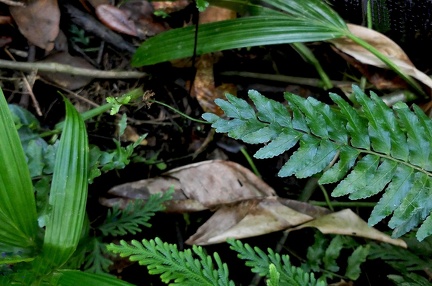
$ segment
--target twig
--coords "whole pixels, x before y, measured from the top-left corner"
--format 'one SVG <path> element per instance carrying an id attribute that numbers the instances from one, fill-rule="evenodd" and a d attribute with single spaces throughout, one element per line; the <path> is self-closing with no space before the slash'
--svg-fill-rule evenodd
<path id="1" fill-rule="evenodd" d="M 113 78 L 118 79 L 139 78 L 147 76 L 147 74 L 143 72 L 133 71 L 108 71 L 94 70 L 82 68 L 75 67 L 68 65 L 56 63 L 36 62 L 37 63 L 17 62 L 9 61 L 0 59 L 0 68 L 4 68 L 23 71 L 30 71 L 36 69 L 39 71 L 46 72 L 64 73 L 77 76 L 97 78 Z"/>

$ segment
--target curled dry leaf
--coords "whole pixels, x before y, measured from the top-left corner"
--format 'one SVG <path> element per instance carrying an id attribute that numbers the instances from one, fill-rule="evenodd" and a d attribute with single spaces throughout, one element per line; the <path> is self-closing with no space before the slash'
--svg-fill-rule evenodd
<path id="1" fill-rule="evenodd" d="M 432 88 L 432 79 L 422 72 L 416 69 L 403 50 L 393 41 L 384 35 L 378 32 L 359 25 L 349 24 L 348 25 L 349 30 L 356 36 L 373 46 L 383 54 L 385 55 L 401 68 L 403 72 L 413 77 Z M 339 38 L 329 41 L 332 43 L 340 50 L 356 59 L 362 63 L 371 65 L 382 68 L 387 68 L 387 66 L 379 59 L 371 53 L 351 40 L 346 38 Z"/>
<path id="2" fill-rule="evenodd" d="M 9 8 L 12 16 L 17 24 L 20 31 L 27 39 L 28 41 L 41 48 L 50 51 L 54 48 L 54 43 L 59 31 L 60 13 L 57 0 L 36 0 L 32 1 L 29 1 L 25 7 L 20 7 L 14 6 Z"/>
<path id="3" fill-rule="evenodd" d="M 349 209 L 344 209 L 344 210 L 326 215 L 292 229 L 290 231 L 301 229 L 307 227 L 315 227 L 325 234 L 336 234 L 356 236 L 363 237 L 392 244 L 401 247 L 407 248 L 406 242 L 401 239 L 394 239 L 370 226 L 352 211 Z"/>
<path id="4" fill-rule="evenodd" d="M 173 187 L 175 191 L 173 198 L 173 202 L 167 206 L 167 212 L 174 212 L 197 211 L 246 200 L 271 196 L 275 196 L 274 190 L 269 186 L 257 177 L 248 169 L 231 161 L 212 160 L 193 164 L 174 169 L 165 173 L 160 177 L 128 183 L 116 186 L 109 190 L 110 194 L 132 199 L 146 199 L 152 194 L 164 192 Z M 103 201 L 107 204 L 114 201 Z"/>
<path id="5" fill-rule="evenodd" d="M 102 23 L 111 29 L 117 32 L 133 36 L 137 36 L 137 31 L 134 21 L 130 20 L 127 14 L 122 10 L 112 5 L 103 4 L 98 6 L 97 6 L 95 11 L 97 16 Z"/>

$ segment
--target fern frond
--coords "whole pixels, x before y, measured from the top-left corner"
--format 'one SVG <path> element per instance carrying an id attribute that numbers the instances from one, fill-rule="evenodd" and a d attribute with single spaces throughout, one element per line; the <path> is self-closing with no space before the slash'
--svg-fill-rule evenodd
<path id="1" fill-rule="evenodd" d="M 392 216 L 389 225 L 393 230 L 393 237 L 399 237 L 421 224 L 416 236 L 420 241 L 432 234 L 432 155 L 431 151 L 432 133 L 432 121 L 416 106 L 413 113 L 405 103 L 398 103 L 391 109 L 372 91 L 370 99 L 355 85 L 353 90 L 356 101 L 360 104 L 361 110 L 352 107 L 337 94 L 329 94 L 337 107 L 331 107 L 311 97 L 306 99 L 286 92 L 285 97 L 288 102 L 288 107 L 276 101 L 266 98 L 254 90 L 249 92 L 249 97 L 255 105 L 256 111 L 244 100 L 227 94 L 227 101 L 219 99 L 215 101 L 224 111 L 228 120 L 206 112 L 202 117 L 211 123 L 217 132 L 227 133 L 231 137 L 252 144 L 267 144 L 255 153 L 255 158 L 271 158 L 295 147 L 297 149 L 281 169 L 278 175 L 284 177 L 294 175 L 299 178 L 305 178 L 323 172 L 319 183 L 323 184 L 339 182 L 331 195 L 336 197 L 346 195 L 352 200 L 366 198 L 385 191 L 369 218 L 369 224 L 374 225 L 387 216 Z"/>
<path id="2" fill-rule="evenodd" d="M 113 206 L 112 210 L 108 210 L 107 216 L 104 222 L 99 228 L 104 236 L 110 235 L 114 236 L 130 234 L 135 234 L 142 231 L 140 226 L 151 227 L 151 224 L 147 221 L 157 212 L 165 209 L 163 203 L 171 199 L 174 190 L 172 189 L 162 194 L 157 194 L 151 195 L 147 201 L 137 200 L 130 202 L 122 211 L 117 205 Z"/>
<path id="3" fill-rule="evenodd" d="M 289 256 L 285 255 L 280 256 L 278 253 L 274 253 L 269 247 L 267 254 L 257 247 L 252 248 L 248 244 L 244 244 L 238 240 L 230 239 L 226 241 L 231 245 L 231 249 L 239 253 L 238 257 L 243 260 L 246 260 L 245 264 L 252 268 L 252 272 L 256 273 L 261 276 L 270 276 L 270 265 L 274 265 L 276 273 L 279 273 L 279 281 L 280 285 L 284 285 L 303 286 L 308 285 L 325 286 L 324 282 L 316 279 L 313 273 L 307 273 L 301 268 L 292 266 L 289 259 Z"/>
<path id="4" fill-rule="evenodd" d="M 93 238 L 89 243 L 91 244 L 90 251 L 85 258 L 85 262 L 84 266 L 83 266 L 86 272 L 96 273 L 101 274 L 105 274 L 109 272 L 109 267 L 114 263 L 107 257 L 109 254 L 107 250 L 106 244 L 102 242 L 100 238 Z"/>
<path id="5" fill-rule="evenodd" d="M 221 261 L 219 256 L 216 252 L 213 257 L 216 262 L 215 268 L 212 257 L 206 254 L 202 247 L 194 245 L 192 249 L 188 249 L 184 251 L 179 251 L 176 245 L 164 243 L 158 237 L 154 240 L 143 240 L 142 243 L 134 240 L 129 244 L 122 240 L 119 245 L 110 244 L 107 249 L 124 257 L 128 257 L 132 261 L 138 261 L 140 265 L 146 265 L 150 274 L 160 274 L 161 279 L 164 283 L 172 285 L 217 285 L 221 286 L 225 285 L 234 286 L 234 284 L 228 277 L 229 272 L 226 264 Z"/>

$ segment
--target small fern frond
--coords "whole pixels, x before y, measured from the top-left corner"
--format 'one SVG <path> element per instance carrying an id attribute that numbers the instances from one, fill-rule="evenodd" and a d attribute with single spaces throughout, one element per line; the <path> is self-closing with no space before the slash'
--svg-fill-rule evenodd
<path id="1" fill-rule="evenodd" d="M 129 244 L 122 240 L 119 245 L 111 244 L 107 247 L 110 251 L 120 254 L 121 257 L 128 257 L 132 261 L 138 261 L 140 265 L 146 265 L 150 274 L 160 274 L 161 279 L 164 283 L 172 285 L 205 285 L 234 286 L 234 284 L 228 277 L 229 272 L 226 264 L 221 261 L 219 256 L 216 252 L 213 257 L 216 262 L 215 268 L 212 257 L 206 254 L 202 247 L 194 245 L 192 249 L 188 249 L 183 251 L 179 251 L 176 245 L 164 243 L 158 238 L 154 240 L 143 240 L 142 243 L 134 240 Z"/>
<path id="2" fill-rule="evenodd" d="M 203 118 L 211 123 L 217 132 L 227 133 L 231 137 L 252 144 L 267 144 L 255 153 L 255 158 L 270 158 L 294 148 L 298 148 L 277 174 L 283 177 L 294 175 L 298 178 L 305 178 L 323 172 L 319 182 L 323 184 L 339 182 L 331 195 L 336 197 L 346 195 L 352 200 L 366 198 L 385 191 L 369 218 L 369 224 L 374 225 L 386 217 L 392 215 L 389 223 L 395 238 L 403 235 L 422 223 L 417 233 L 419 241 L 432 234 L 432 199 L 432 154 L 431 150 L 432 136 L 432 121 L 416 106 L 413 113 L 405 103 L 397 103 L 391 110 L 373 91 L 369 99 L 359 87 L 354 86 L 353 90 L 356 101 L 360 104 L 361 110 L 352 107 L 337 94 L 329 94 L 337 107 L 332 107 L 311 97 L 306 99 L 286 92 L 285 97 L 288 102 L 288 107 L 276 101 L 266 98 L 254 90 L 249 92 L 249 97 L 255 105 L 256 111 L 244 100 L 227 94 L 227 101 L 219 99 L 214 102 L 223 109 L 228 120 L 209 113 L 203 114 Z"/>
<path id="3" fill-rule="evenodd" d="M 141 200 L 135 200 L 127 204 L 127 205 L 122 211 L 118 205 L 113 206 L 112 210 L 108 210 L 107 216 L 104 222 L 99 228 L 104 236 L 110 235 L 114 236 L 125 235 L 129 233 L 134 234 L 141 231 L 141 226 L 147 227 L 151 227 L 151 224 L 147 222 L 157 212 L 165 209 L 163 203 L 171 199 L 174 190 L 172 189 L 162 194 L 157 194 L 151 195 L 147 201 L 145 202 Z"/>
<path id="4" fill-rule="evenodd" d="M 270 277 L 270 265 L 274 265 L 275 272 L 279 274 L 279 284 L 284 285 L 303 286 L 308 285 L 325 286 L 324 282 L 316 279 L 313 273 L 307 273 L 301 268 L 292 266 L 289 259 L 289 256 L 285 255 L 280 256 L 278 253 L 274 253 L 269 247 L 267 254 L 257 247 L 252 248 L 248 244 L 244 244 L 238 240 L 230 239 L 226 241 L 232 246 L 230 248 L 238 253 L 238 257 L 243 260 L 246 260 L 245 264 L 252 268 L 252 272 L 256 273 L 261 276 L 266 276 Z"/>

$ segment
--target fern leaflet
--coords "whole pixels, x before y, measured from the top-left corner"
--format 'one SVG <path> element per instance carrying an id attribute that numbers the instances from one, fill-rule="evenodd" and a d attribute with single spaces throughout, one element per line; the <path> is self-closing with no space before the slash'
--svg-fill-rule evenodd
<path id="1" fill-rule="evenodd" d="M 284 94 L 289 106 L 267 98 L 255 91 L 249 91 L 249 97 L 255 105 L 256 111 L 244 100 L 227 94 L 227 101 L 219 99 L 215 101 L 223 110 L 228 119 L 222 118 L 210 113 L 203 114 L 203 118 L 211 123 L 217 132 L 227 133 L 231 137 L 252 144 L 267 144 L 255 153 L 255 158 L 270 158 L 296 147 L 297 149 L 281 169 L 278 175 L 284 177 L 294 175 L 299 178 L 305 178 L 323 172 L 319 183 L 323 184 L 339 182 L 331 195 L 336 197 L 346 195 L 351 199 L 363 199 L 385 191 L 369 218 L 369 224 L 374 225 L 386 217 L 392 215 L 388 225 L 393 229 L 393 237 L 399 237 L 421 224 L 416 239 L 421 240 L 432 234 L 432 199 L 432 155 L 431 151 L 432 133 L 432 121 L 416 106 L 412 112 L 405 103 L 397 103 L 391 110 L 373 91 L 369 99 L 359 87 L 353 86 L 354 95 L 362 109 L 356 109 L 352 107 L 337 94 L 329 94 L 337 107 L 331 107 L 311 97 L 306 99 L 290 93 Z"/>
<path id="2" fill-rule="evenodd" d="M 267 254 L 257 247 L 252 248 L 248 244 L 244 244 L 238 240 L 229 239 L 227 242 L 232 246 L 230 248 L 239 253 L 238 257 L 243 260 L 246 260 L 246 266 L 252 267 L 252 272 L 256 273 L 261 276 L 270 276 L 270 268 L 272 264 L 275 268 L 275 272 L 279 274 L 279 281 L 280 285 L 284 285 L 303 286 L 307 285 L 314 286 L 324 286 L 325 282 L 316 279 L 313 273 L 307 273 L 301 268 L 292 266 L 289 259 L 289 256 L 285 255 L 281 256 L 277 253 L 274 253 L 272 249 L 269 248 Z"/>
<path id="3" fill-rule="evenodd" d="M 165 283 L 172 285 L 217 285 L 221 286 L 225 285 L 234 286 L 234 282 L 228 279 L 228 269 L 226 264 L 222 262 L 217 252 L 213 256 L 217 266 L 215 268 L 212 257 L 206 254 L 202 247 L 194 245 L 192 249 L 188 249 L 184 251 L 179 251 L 176 245 L 164 243 L 158 238 L 154 240 L 143 240 L 142 243 L 134 240 L 128 245 L 124 240 L 120 241 L 120 245 L 110 244 L 107 248 L 114 253 L 118 253 L 123 257 L 128 257 L 132 261 L 138 261 L 140 265 L 146 265 L 150 274 L 160 274 L 161 280 Z"/>
<path id="4" fill-rule="evenodd" d="M 125 235 L 129 233 L 134 234 L 141 231 L 140 226 L 151 227 L 151 224 L 147 221 L 157 212 L 165 209 L 163 203 L 171 199 L 174 190 L 172 189 L 162 194 L 157 194 L 151 195 L 147 201 L 137 200 L 131 202 L 122 210 L 116 205 L 110 210 L 109 210 L 104 223 L 99 228 L 104 236 L 110 235 L 114 236 L 121 235 Z"/>

